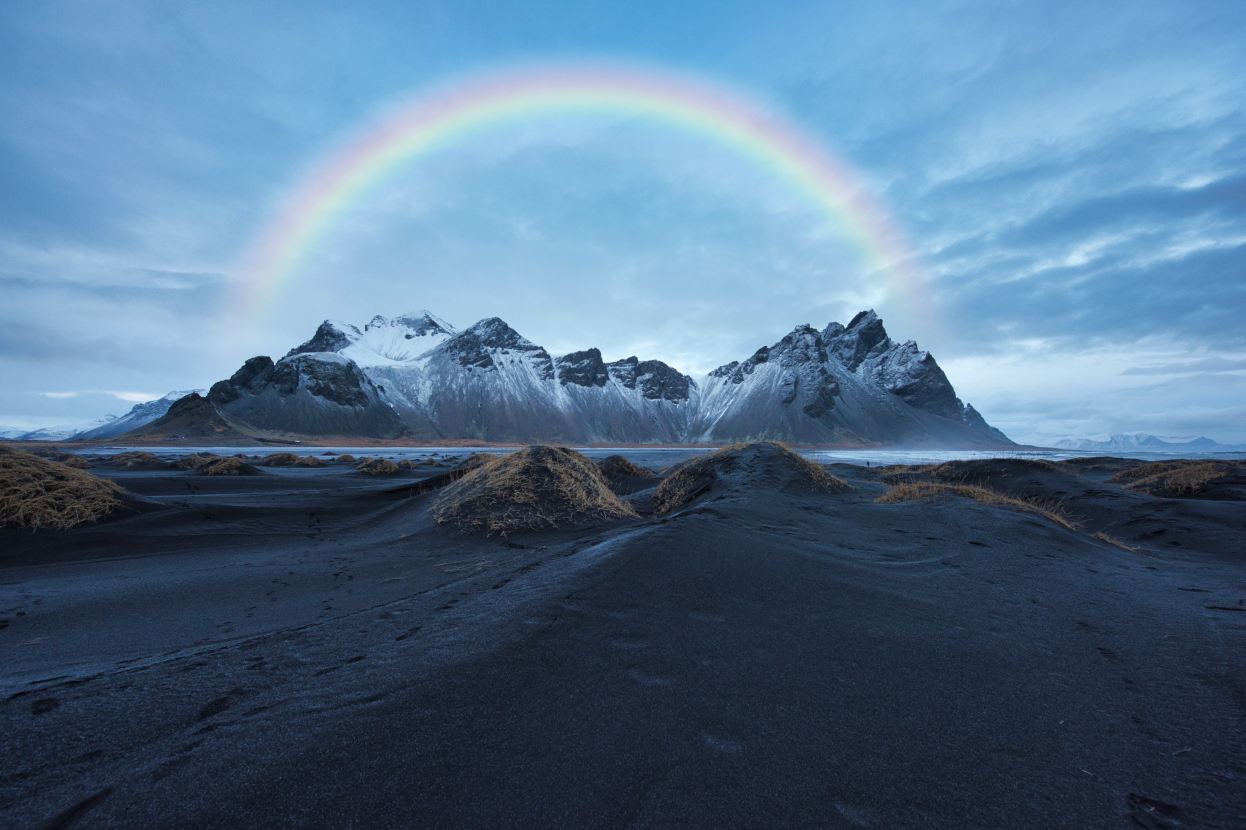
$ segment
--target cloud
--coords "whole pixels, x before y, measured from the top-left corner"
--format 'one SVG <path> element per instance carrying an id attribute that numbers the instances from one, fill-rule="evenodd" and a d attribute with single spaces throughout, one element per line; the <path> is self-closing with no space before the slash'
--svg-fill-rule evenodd
<path id="1" fill-rule="evenodd" d="M 66 399 L 73 398 L 83 395 L 108 395 L 121 400 L 133 403 L 141 403 L 151 401 L 161 397 L 161 393 L 156 393 L 124 391 L 94 390 L 75 390 L 73 391 L 41 392 L 39 394 L 52 399 Z"/>
<path id="2" fill-rule="evenodd" d="M 1215 374 L 1246 371 L 1246 359 L 1227 359 L 1219 357 L 1213 357 L 1196 361 L 1140 367 L 1131 367 L 1121 372 L 1122 375 L 1172 375 Z"/>

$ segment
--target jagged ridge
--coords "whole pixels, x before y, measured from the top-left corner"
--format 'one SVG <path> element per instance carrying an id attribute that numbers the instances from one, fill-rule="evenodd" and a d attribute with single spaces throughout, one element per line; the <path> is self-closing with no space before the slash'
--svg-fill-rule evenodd
<path id="1" fill-rule="evenodd" d="M 215 404 L 260 428 L 314 435 L 409 436 L 413 439 L 472 438 L 495 441 L 593 443 L 719 443 L 740 440 L 778 440 L 812 444 L 901 444 L 935 446 L 996 446 L 1012 442 L 961 401 L 933 356 L 912 342 L 894 343 L 874 311 L 861 312 L 846 327 L 834 322 L 821 331 L 803 324 L 774 344 L 695 379 L 662 362 L 631 357 L 607 363 L 596 347 L 554 357 L 495 316 L 460 331 L 425 311 L 389 318 L 378 316 L 362 328 L 325 320 L 311 338 L 275 363 L 267 357 L 252 358 L 232 377 L 215 385 L 208 396 Z"/>

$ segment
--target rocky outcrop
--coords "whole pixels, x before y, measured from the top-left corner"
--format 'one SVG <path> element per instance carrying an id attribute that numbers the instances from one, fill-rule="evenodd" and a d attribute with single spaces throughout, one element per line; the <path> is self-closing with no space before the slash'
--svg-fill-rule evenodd
<path id="1" fill-rule="evenodd" d="M 332 435 L 395 439 L 406 431 L 401 419 L 368 376 L 352 361 L 335 352 L 296 353 L 275 363 L 268 356 L 249 359 L 230 379 L 213 385 L 208 395 L 209 401 L 259 428 L 308 435 Z"/>
<path id="2" fill-rule="evenodd" d="M 609 372 L 598 349 L 593 348 L 583 351 L 575 352 L 557 358 L 555 362 L 560 383 L 564 385 L 570 383 L 585 387 L 604 387 L 610 377 Z"/>

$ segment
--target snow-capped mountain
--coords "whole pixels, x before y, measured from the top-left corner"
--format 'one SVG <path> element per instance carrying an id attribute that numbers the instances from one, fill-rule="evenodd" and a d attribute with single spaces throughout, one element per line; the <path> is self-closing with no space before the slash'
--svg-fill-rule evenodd
<path id="1" fill-rule="evenodd" d="M 1105 452 L 1128 451 L 1168 452 L 1177 453 L 1238 452 L 1246 452 L 1246 445 L 1231 445 L 1221 444 L 1205 437 L 1191 438 L 1160 438 L 1150 434 L 1139 433 L 1135 434 L 1112 434 L 1093 436 L 1086 438 L 1064 438 L 1055 442 L 1052 447 L 1077 451 Z"/>
<path id="2" fill-rule="evenodd" d="M 72 436 L 74 440 L 82 440 L 114 437 L 138 428 L 154 421 L 164 415 L 175 401 L 196 392 L 202 394 L 205 390 L 171 391 L 161 398 L 137 404 L 122 417 L 113 419 L 91 429 L 80 432 Z"/>
<path id="3" fill-rule="evenodd" d="M 556 358 L 497 318 L 485 319 L 460 332 L 427 312 L 375 318 L 362 328 L 326 320 L 310 339 L 275 362 L 266 357 L 253 358 L 228 380 L 213 385 L 207 400 L 257 428 L 310 435 L 350 435 L 390 438 L 405 434 L 415 440 L 472 438 L 492 441 L 594 443 L 710 443 L 763 438 L 818 444 L 899 443 L 930 446 L 993 446 L 1012 443 L 970 406 L 963 405 L 932 356 L 912 343 L 893 343 L 874 311 L 859 313 L 846 327 L 834 322 L 822 331 L 802 325 L 772 347 L 763 347 L 742 363 L 733 361 L 698 379 L 682 374 L 661 361 L 631 357 L 607 363 L 595 347 Z"/>
<path id="4" fill-rule="evenodd" d="M 732 362 L 716 369 L 699 382 L 700 404 L 690 432 L 694 441 L 711 443 L 747 439 L 772 439 L 808 443 L 899 443 L 939 445 L 977 439 L 984 443 L 1010 443 L 1004 434 L 988 426 L 975 410 L 962 404 L 931 354 L 919 350 L 914 342 L 893 343 L 874 311 L 859 313 L 846 327 L 834 322 L 821 332 L 807 325 L 800 326 L 772 347 L 763 347 L 742 363 Z"/>
<path id="5" fill-rule="evenodd" d="M 82 434 L 96 429 L 105 427 L 118 420 L 117 416 L 110 414 L 88 422 L 68 425 L 55 425 L 23 433 L 11 437 L 16 440 L 31 441 L 64 441 L 78 438 Z"/>

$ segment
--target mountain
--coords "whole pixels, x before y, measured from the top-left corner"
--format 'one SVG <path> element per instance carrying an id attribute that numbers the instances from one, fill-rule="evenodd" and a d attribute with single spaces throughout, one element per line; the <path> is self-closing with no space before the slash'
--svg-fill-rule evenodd
<path id="1" fill-rule="evenodd" d="M 1136 434 L 1114 434 L 1084 438 L 1065 438 L 1057 441 L 1051 446 L 1061 449 L 1096 452 L 1137 451 L 1176 453 L 1246 452 L 1246 445 L 1231 445 L 1221 444 L 1204 437 L 1190 439 L 1186 438 L 1163 439 L 1148 434 L 1138 433 Z"/>
<path id="2" fill-rule="evenodd" d="M 23 433 L 12 437 L 16 440 L 31 441 L 62 441 L 76 439 L 85 433 L 105 428 L 118 420 L 117 416 L 110 414 L 89 422 L 69 425 L 60 425 L 47 427 Z"/>
<path id="3" fill-rule="evenodd" d="M 163 416 L 174 402 L 192 393 L 203 394 L 206 390 L 171 391 L 161 398 L 137 404 L 124 416 L 112 420 L 100 426 L 73 435 L 73 440 L 105 439 L 120 435 L 152 422 Z"/>
<path id="4" fill-rule="evenodd" d="M 764 346 L 743 362 L 734 361 L 696 379 L 660 361 L 633 356 L 607 363 L 596 347 L 555 357 L 494 316 L 461 331 L 424 310 L 389 318 L 377 316 L 363 327 L 325 320 L 310 339 L 275 362 L 267 357 L 250 358 L 230 379 L 215 384 L 206 398 L 222 412 L 260 429 L 313 436 L 406 437 L 414 441 L 467 438 L 501 442 L 630 443 L 712 443 L 765 439 L 817 444 L 995 447 L 1013 443 L 962 401 L 933 357 L 912 342 L 894 343 L 873 310 L 858 314 L 846 327 L 834 322 L 822 330 L 801 325 L 773 346 Z"/>
<path id="5" fill-rule="evenodd" d="M 211 401 L 194 392 L 174 402 L 161 417 L 125 434 L 125 440 L 140 443 L 160 441 L 186 441 L 210 446 L 253 445 L 261 442 L 292 443 L 287 436 L 256 428 L 242 420 L 220 409 Z"/>

